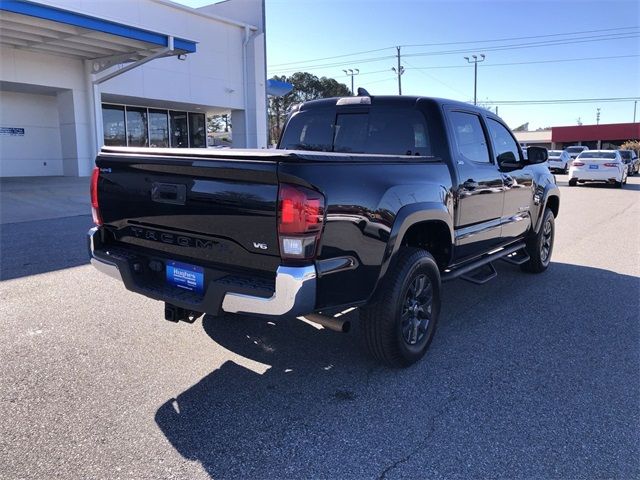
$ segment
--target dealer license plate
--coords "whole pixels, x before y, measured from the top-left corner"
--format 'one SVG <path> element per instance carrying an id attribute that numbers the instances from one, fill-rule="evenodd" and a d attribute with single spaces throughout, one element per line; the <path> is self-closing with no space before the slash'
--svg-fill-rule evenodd
<path id="1" fill-rule="evenodd" d="M 169 284 L 173 286 L 200 294 L 204 293 L 204 271 L 202 267 L 178 262 L 171 261 L 166 263 L 166 279 Z"/>
<path id="2" fill-rule="evenodd" d="M 592 164 L 588 166 L 590 167 L 588 168 L 593 169 L 598 169 L 598 165 L 594 165 Z"/>

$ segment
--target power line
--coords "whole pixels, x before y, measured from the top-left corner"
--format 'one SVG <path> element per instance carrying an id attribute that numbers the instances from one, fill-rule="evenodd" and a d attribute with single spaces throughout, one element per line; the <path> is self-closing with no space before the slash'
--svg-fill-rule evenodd
<path id="1" fill-rule="evenodd" d="M 528 39 L 553 37 L 560 36 L 568 36 L 589 33 L 594 33 L 606 31 L 619 30 L 637 29 L 637 26 L 631 26 L 627 27 L 620 27 L 604 29 L 590 30 L 575 32 L 563 33 L 559 33 L 540 35 L 517 37 L 506 38 L 486 40 L 476 40 L 452 42 L 438 43 L 415 44 L 405 45 L 401 45 L 404 47 L 412 47 L 435 46 L 466 44 L 487 43 L 502 41 L 507 41 Z"/>
<path id="2" fill-rule="evenodd" d="M 640 100 L 640 97 L 609 97 L 607 98 L 592 98 L 570 99 L 535 100 L 503 100 L 489 101 L 491 100 L 482 101 L 483 104 L 490 105 L 532 105 L 555 104 L 589 103 L 606 102 L 624 102 Z"/>
<path id="3" fill-rule="evenodd" d="M 364 59 L 355 59 L 350 61 L 315 65 L 292 67 L 284 69 L 278 69 L 274 71 L 281 72 L 292 72 L 304 70 L 305 71 L 316 70 L 320 69 L 327 68 L 341 67 L 350 65 L 368 63 L 391 59 L 395 59 L 397 55 L 386 56 L 376 57 Z"/>
<path id="4" fill-rule="evenodd" d="M 534 42 L 518 44 L 487 47 L 482 51 L 496 51 L 521 49 L 550 46 L 566 45 L 580 43 L 586 43 L 611 40 L 616 40 L 632 38 L 636 38 L 640 36 L 636 33 L 632 35 L 620 36 L 620 34 L 581 37 L 564 41 L 556 41 Z M 301 66 L 277 70 L 280 73 L 303 70 L 307 71 L 338 67 L 354 64 L 369 63 L 396 58 L 396 55 L 361 59 L 354 59 L 347 62 L 342 62 L 322 64 L 317 65 Z M 402 55 L 405 57 L 417 57 L 426 56 L 449 55 L 467 53 L 468 49 L 453 50 L 430 52 L 423 52 Z"/>
<path id="5" fill-rule="evenodd" d="M 481 49 L 484 51 L 497 51 L 523 49 L 539 47 L 567 45 L 581 43 L 589 43 L 593 42 L 615 40 L 633 38 L 640 36 L 638 33 L 621 36 L 617 36 L 623 34 L 616 34 L 596 36 L 581 37 L 564 41 L 553 41 L 535 42 L 488 47 Z M 468 53 L 468 49 L 453 50 L 436 52 L 426 52 L 407 54 L 405 56 L 415 57 L 422 56 L 451 55 Z"/>
<path id="6" fill-rule="evenodd" d="M 629 58 L 635 58 L 640 57 L 640 54 L 632 54 L 628 55 L 574 58 L 564 59 L 557 59 L 521 62 L 512 62 L 495 64 L 489 63 L 484 64 L 483 68 L 535 64 L 564 63 L 598 60 L 606 61 L 607 60 L 615 60 Z M 426 70 L 451 69 L 471 69 L 472 65 L 450 65 L 438 66 L 420 67 L 414 66 L 405 60 L 403 61 L 407 66 L 406 70 L 411 71 L 416 71 L 427 76 L 429 78 L 451 90 L 459 94 L 464 94 L 447 83 L 440 80 L 434 76 L 423 71 Z M 359 76 L 383 73 L 388 73 L 389 69 L 383 69 L 366 72 L 360 72 Z M 386 81 L 389 79 L 382 79 L 368 82 L 365 85 L 370 85 Z"/>
<path id="7" fill-rule="evenodd" d="M 290 65 L 298 64 L 303 63 L 312 63 L 310 62 L 329 60 L 337 58 L 342 58 L 357 55 L 382 51 L 387 50 L 394 48 L 395 47 L 385 47 L 383 48 L 370 50 L 357 52 L 327 57 L 322 58 L 312 59 L 301 61 L 288 62 L 284 63 L 270 65 L 270 67 L 274 67 Z"/>
<path id="8" fill-rule="evenodd" d="M 483 68 L 492 67 L 535 64 L 558 63 L 573 62 L 595 60 L 612 60 L 626 58 L 640 57 L 640 54 L 630 54 L 628 55 L 606 56 L 563 59 L 518 62 L 498 63 L 496 64 L 492 63 L 488 63 L 483 66 Z M 446 65 L 444 66 L 416 67 L 412 67 L 409 69 L 422 70 L 440 69 L 463 68 L 472 68 L 468 65 Z M 378 72 L 364 72 L 363 75 Z"/>
<path id="9" fill-rule="evenodd" d="M 488 43 L 506 41 L 563 36 L 581 35 L 581 34 L 633 29 L 637 29 L 637 26 L 631 26 L 627 27 L 617 27 L 605 29 L 589 30 L 529 36 L 494 39 L 475 40 L 452 42 L 447 42 L 424 44 L 402 45 L 404 47 L 437 46 L 484 43 Z M 290 65 L 306 64 L 315 62 L 340 58 L 388 50 L 396 48 L 392 46 L 381 48 L 338 55 L 312 59 L 301 60 L 276 64 L 269 65 L 269 68 Z"/>
<path id="10" fill-rule="evenodd" d="M 415 70 L 414 69 L 418 71 L 418 73 L 422 74 L 434 81 L 435 81 L 440 84 L 452 91 L 464 96 L 467 96 L 467 94 L 462 92 L 461 91 L 442 81 L 441 81 L 434 76 L 414 67 L 410 67 L 411 70 Z M 407 65 L 411 65 L 412 64 L 408 63 L 405 59 L 404 63 Z M 470 67 L 465 67 L 468 68 Z"/>

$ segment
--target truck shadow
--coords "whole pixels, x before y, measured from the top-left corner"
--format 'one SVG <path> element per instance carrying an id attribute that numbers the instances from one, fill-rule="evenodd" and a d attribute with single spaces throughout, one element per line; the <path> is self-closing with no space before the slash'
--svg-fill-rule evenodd
<path id="1" fill-rule="evenodd" d="M 556 263 L 542 276 L 523 274 L 511 265 L 500 265 L 498 279 L 482 287 L 456 281 L 445 284 L 442 316 L 435 339 L 424 361 L 406 370 L 381 368 L 365 354 L 357 326 L 348 335 L 319 330 L 297 320 L 271 322 L 254 317 L 204 318 L 203 328 L 213 341 L 231 351 L 231 358 L 184 392 L 166 401 L 156 412 L 155 421 L 170 443 L 186 459 L 199 462 L 212 478 L 359 478 L 382 477 L 411 459 L 411 470 L 423 476 L 446 475 L 523 477 L 530 471 L 542 477 L 604 476 L 615 463 L 617 475 L 630 477 L 640 466 L 637 442 L 637 401 L 640 391 L 637 369 L 640 347 L 638 324 L 640 279 L 600 269 Z M 598 458 L 583 454 L 598 449 Z M 604 438 L 617 438 L 616 442 L 604 442 Z M 533 449 L 536 455 L 522 454 Z"/>
<path id="2" fill-rule="evenodd" d="M 70 217 L 5 224 L 0 225 L 0 280 L 6 280 L 74 267 L 89 263 L 89 257 L 87 251 L 86 234 L 93 224 L 90 214 Z"/>

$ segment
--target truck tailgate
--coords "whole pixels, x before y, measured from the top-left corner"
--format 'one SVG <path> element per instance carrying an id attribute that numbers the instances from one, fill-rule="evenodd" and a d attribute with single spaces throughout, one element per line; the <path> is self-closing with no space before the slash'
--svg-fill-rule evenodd
<path id="1" fill-rule="evenodd" d="M 277 235 L 277 208 L 278 186 L 276 157 L 248 152 L 218 155 L 210 150 L 192 156 L 192 150 L 176 152 L 175 150 L 144 152 L 138 150 L 104 149 L 95 161 L 101 172 L 97 186 L 100 211 L 106 230 L 112 234 L 115 243 L 126 244 L 161 252 L 167 257 L 198 264 L 205 264 L 274 272 L 279 262 L 279 251 Z"/>

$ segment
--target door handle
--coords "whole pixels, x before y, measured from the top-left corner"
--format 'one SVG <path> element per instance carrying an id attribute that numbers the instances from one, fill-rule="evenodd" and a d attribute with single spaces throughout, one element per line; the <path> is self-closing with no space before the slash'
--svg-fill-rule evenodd
<path id="1" fill-rule="evenodd" d="M 463 183 L 462 186 L 465 190 L 469 190 L 470 191 L 475 190 L 479 186 L 477 182 L 476 183 L 473 179 L 469 179 Z"/>

